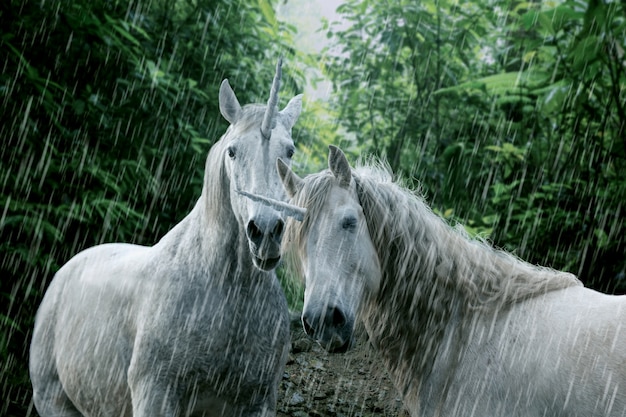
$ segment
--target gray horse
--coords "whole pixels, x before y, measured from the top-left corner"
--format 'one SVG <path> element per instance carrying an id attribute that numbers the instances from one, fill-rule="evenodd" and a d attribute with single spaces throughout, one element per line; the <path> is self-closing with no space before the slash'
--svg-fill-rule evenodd
<path id="1" fill-rule="evenodd" d="M 277 157 L 289 161 L 294 151 L 291 129 L 300 114 L 301 96 L 295 96 L 281 112 L 277 107 L 281 65 L 279 61 L 268 105 L 240 105 L 227 80 L 222 83 L 219 95 L 220 111 L 231 126 L 208 153 L 202 194 L 192 211 L 154 246 L 148 247 L 119 243 L 100 245 L 79 253 L 59 270 L 50 285 L 37 313 L 30 353 L 30 373 L 34 390 L 34 403 L 41 416 L 263 416 L 275 414 L 278 386 L 286 362 L 289 339 L 287 303 L 273 269 L 279 261 L 284 219 L 279 212 L 242 196 L 235 191 L 246 190 L 280 200 L 286 197 L 275 167 Z"/>
<path id="2" fill-rule="evenodd" d="M 391 172 L 383 165 L 367 163 L 352 169 L 341 149 L 330 146 L 328 170 L 301 179 L 279 160 L 278 167 L 288 193 L 292 197 L 293 211 L 301 222 L 287 221 L 283 242 L 293 253 L 296 268 L 304 276 L 306 285 L 302 318 L 305 331 L 331 352 L 348 350 L 356 321 L 360 319 L 404 399 L 404 405 L 412 416 L 609 417 L 626 417 L 626 296 L 607 295 L 584 287 L 573 274 L 530 264 L 483 241 L 470 238 L 438 217 L 420 196 L 392 180 Z M 281 202 L 276 208 L 284 211 L 287 204 Z M 262 196 L 255 201 L 273 202 Z"/>
<path id="3" fill-rule="evenodd" d="M 349 349 L 355 321 L 360 319 L 404 399 L 404 405 L 412 416 L 610 417 L 626 417 L 626 296 L 607 295 L 584 287 L 573 274 L 531 264 L 478 239 L 473 239 L 449 225 L 431 210 L 421 196 L 393 181 L 389 170 L 378 164 L 364 164 L 353 170 L 341 150 L 331 145 L 328 160 L 329 170 L 300 179 L 285 163 L 278 166 L 286 188 L 304 221 L 287 223 L 284 240 L 294 252 L 296 263 L 306 282 L 302 319 L 305 330 L 330 351 Z"/>

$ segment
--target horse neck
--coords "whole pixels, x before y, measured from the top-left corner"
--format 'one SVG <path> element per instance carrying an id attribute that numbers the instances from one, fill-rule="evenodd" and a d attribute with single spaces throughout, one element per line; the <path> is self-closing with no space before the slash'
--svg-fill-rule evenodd
<path id="1" fill-rule="evenodd" d="M 363 311 L 363 320 L 370 337 L 380 352 L 398 388 L 407 392 L 415 388 L 419 376 L 430 374 L 445 331 L 451 317 L 461 304 L 461 300 L 451 287 L 438 279 L 433 267 L 440 256 L 440 248 L 434 242 L 435 231 L 431 224 L 417 224 L 419 213 L 414 210 L 419 201 L 413 197 L 397 193 L 394 185 L 367 184 L 361 180 L 359 195 L 374 245 L 378 252 L 382 272 L 381 285 L 377 296 L 366 301 Z"/>
<path id="2" fill-rule="evenodd" d="M 369 301 L 364 310 L 367 315 L 364 320 L 374 342 L 378 344 L 399 387 L 406 388 L 420 382 L 418 377 L 428 377 L 439 353 L 443 347 L 446 334 L 455 333 L 454 328 L 464 328 L 467 323 L 509 307 L 516 302 L 580 283 L 570 274 L 533 266 L 505 252 L 496 250 L 480 241 L 471 240 L 436 216 L 423 201 L 393 185 L 378 185 L 384 189 L 375 198 L 362 191 L 360 197 L 375 246 L 379 254 L 382 272 L 381 288 L 376 298 Z"/>
<path id="3" fill-rule="evenodd" d="M 239 283 L 244 283 L 249 280 L 268 273 L 254 267 L 243 227 L 238 221 L 231 207 L 230 190 L 228 179 L 224 171 L 221 147 L 219 141 L 209 153 L 206 163 L 203 187 L 201 195 L 190 213 L 162 239 L 162 244 L 171 247 L 175 257 L 180 262 L 192 265 L 212 276 L 217 276 Z"/>

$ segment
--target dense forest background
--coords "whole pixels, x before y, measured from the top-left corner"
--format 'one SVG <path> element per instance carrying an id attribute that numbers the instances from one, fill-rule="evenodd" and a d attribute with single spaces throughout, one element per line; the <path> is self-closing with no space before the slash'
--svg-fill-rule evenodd
<path id="1" fill-rule="evenodd" d="M 228 126 L 218 111 L 217 93 L 221 80 L 228 77 L 242 103 L 265 102 L 277 57 L 285 57 L 282 103 L 315 81 L 307 77 L 314 68 L 334 86 L 329 102 L 307 101 L 293 134 L 299 149 L 295 170 L 302 174 L 323 168 L 329 142 L 343 146 L 355 161 L 360 154 L 382 156 L 405 183 L 422 191 L 437 213 L 529 261 L 571 271 L 588 286 L 614 293 L 626 293 L 626 55 L 626 5 L 622 2 L 587 0 L 532 2 L 495 0 L 345 1 L 337 9 L 342 24 L 326 21 L 320 34 L 328 38 L 328 47 L 317 56 L 300 51 L 294 41 L 297 25 L 276 19 L 277 0 L 146 0 L 8 0 L 0 3 L 0 135 L 2 142 L 0 164 L 0 368 L 0 415 L 34 415 L 27 371 L 28 345 L 35 311 L 55 271 L 76 252 L 99 243 L 115 241 L 152 245 L 190 210 L 200 193 L 203 165 L 208 150 Z M 298 286 L 284 276 L 285 287 L 293 304 L 297 304 Z"/>

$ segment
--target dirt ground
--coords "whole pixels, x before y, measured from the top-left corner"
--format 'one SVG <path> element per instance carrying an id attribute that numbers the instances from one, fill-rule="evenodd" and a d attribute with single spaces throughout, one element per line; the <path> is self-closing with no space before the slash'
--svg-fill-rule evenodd
<path id="1" fill-rule="evenodd" d="M 278 403 L 278 417 L 366 417 L 371 416 L 400 417 L 408 417 L 408 413 L 404 411 L 398 394 L 376 354 L 367 342 L 364 333 L 359 336 L 355 347 L 346 353 L 329 354 L 304 334 L 298 318 L 294 316 L 292 320 L 292 349 L 280 389 Z"/>

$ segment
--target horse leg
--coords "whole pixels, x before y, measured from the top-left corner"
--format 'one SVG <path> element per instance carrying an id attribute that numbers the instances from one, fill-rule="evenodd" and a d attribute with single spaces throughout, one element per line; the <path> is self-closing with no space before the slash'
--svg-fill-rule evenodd
<path id="1" fill-rule="evenodd" d="M 181 411 L 176 397 L 174 392 L 156 381 L 152 376 L 147 376 L 140 378 L 130 376 L 133 374 L 129 372 L 129 384 L 131 395 L 133 417 L 174 417 L 180 415 Z"/>
<path id="2" fill-rule="evenodd" d="M 57 379 L 52 381 L 48 381 L 44 389 L 34 387 L 33 400 L 37 412 L 43 417 L 83 417 L 83 415 L 78 411 L 64 391 L 59 380 Z"/>
<path id="3" fill-rule="evenodd" d="M 33 389 L 33 402 L 39 414 L 43 417 L 84 417 L 76 408 L 64 390 L 53 362 L 50 357 L 37 355 L 36 348 L 31 348 L 30 373 Z"/>
<path id="4" fill-rule="evenodd" d="M 33 402 L 39 414 L 43 417 L 83 417 L 72 402 L 64 390 L 57 371 L 54 355 L 54 347 L 53 326 L 47 318 L 54 316 L 50 311 L 50 304 L 42 303 L 41 311 L 38 315 L 39 319 L 35 324 L 30 350 L 29 365 L 29 371 L 33 389 Z"/>

